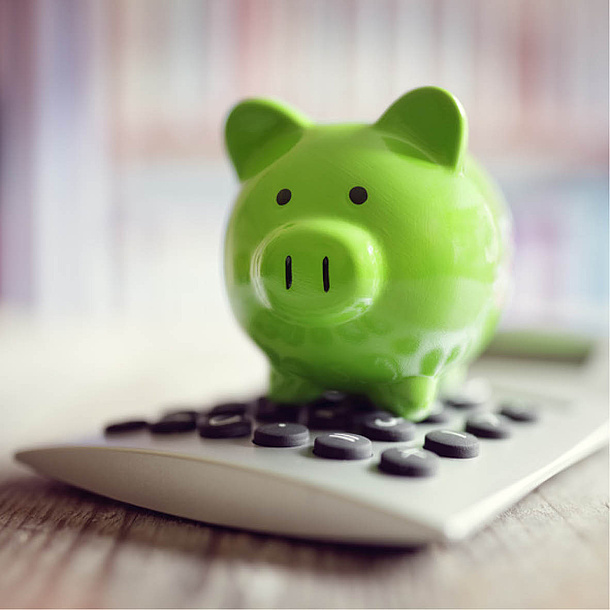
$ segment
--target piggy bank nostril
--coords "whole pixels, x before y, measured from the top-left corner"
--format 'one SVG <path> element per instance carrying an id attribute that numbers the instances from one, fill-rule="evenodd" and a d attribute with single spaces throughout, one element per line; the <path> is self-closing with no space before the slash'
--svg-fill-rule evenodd
<path id="1" fill-rule="evenodd" d="M 323 260 L 323 282 L 324 292 L 328 292 L 330 288 L 329 263 L 328 255 Z"/>
<path id="2" fill-rule="evenodd" d="M 292 284 L 292 259 L 290 255 L 288 255 L 285 260 L 285 281 L 286 289 L 289 290 Z"/>

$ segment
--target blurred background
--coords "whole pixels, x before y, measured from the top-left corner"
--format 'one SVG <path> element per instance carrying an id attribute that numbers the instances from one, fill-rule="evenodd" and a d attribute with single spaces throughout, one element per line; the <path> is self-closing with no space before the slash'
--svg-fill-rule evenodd
<path id="1" fill-rule="evenodd" d="M 471 122 L 471 149 L 498 179 L 512 208 L 516 226 L 515 290 L 504 326 L 566 328 L 592 334 L 607 333 L 608 291 L 608 2 L 604 0 L 20 0 L 0 2 L 0 311 L 24 312 L 33 319 L 180 320 L 188 325 L 225 310 L 221 265 L 222 233 L 238 185 L 223 149 L 222 125 L 229 108 L 245 96 L 269 96 L 288 101 L 318 121 L 374 121 L 393 100 L 411 88 L 431 83 L 449 89 L 462 100 Z"/>
<path id="2" fill-rule="evenodd" d="M 149 419 L 168 407 L 201 408 L 229 400 L 250 400 L 265 389 L 267 361 L 233 321 L 221 279 L 223 231 L 239 186 L 222 145 L 223 122 L 231 107 L 246 96 L 275 97 L 290 103 L 318 122 L 375 121 L 394 100 L 412 88 L 430 84 L 447 88 L 461 99 L 470 122 L 470 149 L 497 179 L 513 211 L 516 237 L 513 297 L 501 324 L 520 349 L 539 331 L 568 331 L 577 344 L 551 343 L 546 353 L 579 352 L 582 338 L 605 339 L 608 333 L 608 0 L 0 0 L 0 491 L 2 523 L 18 524 L 14 542 L 3 536 L 4 554 L 27 553 L 26 541 L 34 540 L 34 566 L 45 565 L 39 549 L 55 549 L 60 564 L 75 565 L 82 588 L 98 591 L 110 570 L 107 559 L 83 554 L 84 513 L 62 491 L 34 523 L 37 488 L 26 481 L 21 501 L 14 498 L 12 453 L 17 447 L 91 434 L 107 423 L 132 417 Z M 566 363 L 489 357 L 475 364 L 472 372 L 528 394 L 608 407 L 608 359 L 585 371 Z M 10 569 L 15 593 L 40 600 L 37 575 Z M 86 599 L 54 568 L 50 590 L 64 592 L 69 605 Z M 163 543 L 156 529 L 151 543 L 137 535 L 136 560 L 161 565 L 149 549 Z M 102 553 L 111 541 L 104 524 L 93 542 Z M 583 522 L 598 512 L 580 512 L 578 496 L 566 507 Z M 63 536 L 75 518 L 82 527 L 74 540 Z M 275 573 L 263 580 L 257 591 L 279 584 Z M 135 571 L 118 569 L 131 589 Z M 175 552 L 166 559 L 193 572 Z M 103 566 L 103 577 L 90 578 L 96 565 Z M 15 505 L 28 511 L 10 521 Z M 347 585 L 355 572 L 339 570 Z M 538 523 L 550 513 L 543 506 Z M 559 595 L 570 584 L 559 582 Z"/>

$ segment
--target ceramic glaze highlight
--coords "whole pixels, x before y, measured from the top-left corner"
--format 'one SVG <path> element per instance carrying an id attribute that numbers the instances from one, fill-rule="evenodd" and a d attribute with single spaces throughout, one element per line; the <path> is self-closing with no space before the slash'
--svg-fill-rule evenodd
<path id="1" fill-rule="evenodd" d="M 271 364 L 270 398 L 282 402 L 305 402 L 330 389 L 367 394 L 378 406 L 414 420 L 424 419 L 436 394 L 440 378 L 458 377 L 491 337 L 505 299 L 511 220 L 499 193 L 480 167 L 467 154 L 467 123 L 459 101 L 442 89 L 427 86 L 404 95 L 373 125 L 315 125 L 298 113 L 272 101 L 250 100 L 237 104 L 226 121 L 227 148 L 243 186 L 230 218 L 225 243 L 225 275 L 230 302 L 238 321 L 267 355 Z"/>

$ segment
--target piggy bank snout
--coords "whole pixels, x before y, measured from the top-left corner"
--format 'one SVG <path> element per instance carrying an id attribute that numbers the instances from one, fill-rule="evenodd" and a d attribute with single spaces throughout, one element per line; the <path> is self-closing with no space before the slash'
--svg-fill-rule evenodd
<path id="1" fill-rule="evenodd" d="M 321 325 L 343 322 L 359 315 L 371 306 L 382 285 L 384 267 L 381 249 L 371 234 L 363 228 L 343 220 L 317 219 L 289 223 L 274 230 L 260 243 L 254 254 L 251 265 L 251 279 L 258 299 L 267 308 L 272 310 L 281 317 L 303 325 Z"/>

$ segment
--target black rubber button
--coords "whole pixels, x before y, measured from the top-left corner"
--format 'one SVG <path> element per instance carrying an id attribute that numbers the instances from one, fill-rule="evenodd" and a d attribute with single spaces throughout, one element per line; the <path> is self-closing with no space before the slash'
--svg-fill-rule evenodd
<path id="1" fill-rule="evenodd" d="M 476 457 L 479 453 L 479 442 L 475 436 L 469 433 L 446 430 L 434 430 L 425 435 L 425 439 L 424 448 L 437 454 L 443 457 L 458 458 L 469 458 Z"/>
<path id="2" fill-rule="evenodd" d="M 119 434 L 137 431 L 142 429 L 147 428 L 148 424 L 145 420 L 127 420 L 107 425 L 104 430 L 105 434 Z"/>
<path id="3" fill-rule="evenodd" d="M 332 430 L 337 429 L 342 430 L 346 428 L 349 420 L 350 412 L 346 406 L 340 407 L 310 407 L 307 412 L 307 417 L 306 421 L 308 426 L 312 429 L 323 430 Z"/>
<path id="4" fill-rule="evenodd" d="M 386 412 L 380 412 L 367 415 L 362 422 L 360 430 L 361 434 L 372 440 L 394 442 L 413 440 L 416 428 L 414 423 Z"/>
<path id="5" fill-rule="evenodd" d="M 163 413 L 163 419 L 171 417 L 189 417 L 195 421 L 201 412 L 193 409 L 176 408 L 176 409 L 165 410 Z"/>
<path id="6" fill-rule="evenodd" d="M 351 412 L 351 408 L 344 393 L 333 391 L 329 391 L 307 405 L 306 414 L 306 423 L 309 428 L 320 430 L 332 430 L 337 429 L 341 430 L 347 427 Z"/>
<path id="7" fill-rule="evenodd" d="M 347 402 L 345 394 L 338 392 L 328 392 L 306 405 L 304 424 L 311 428 L 320 430 L 343 429 L 346 427 L 350 412 L 351 411 Z"/>
<path id="8" fill-rule="evenodd" d="M 494 413 L 481 413 L 471 416 L 466 423 L 466 432 L 473 434 L 480 438 L 499 439 L 508 438 L 511 434 L 511 430 L 506 419 Z"/>
<path id="9" fill-rule="evenodd" d="M 272 401 L 265 397 L 262 397 L 258 399 L 255 409 L 255 416 L 258 421 L 276 423 L 285 422 L 297 423 L 302 421 L 304 415 L 302 406 L 297 404 L 285 403 L 280 403 Z"/>
<path id="10" fill-rule="evenodd" d="M 501 414 L 509 418 L 514 421 L 523 422 L 534 422 L 539 420 L 540 415 L 537 407 L 525 401 L 516 400 L 509 402 L 503 403 L 501 407 Z"/>
<path id="11" fill-rule="evenodd" d="M 445 423 L 449 421 L 450 417 L 442 402 L 438 400 L 433 403 L 433 404 L 429 413 L 427 417 L 419 423 L 429 424 L 432 423 Z"/>
<path id="12" fill-rule="evenodd" d="M 253 443 L 268 447 L 290 447 L 303 445 L 307 443 L 309 439 L 309 429 L 305 426 L 300 424 L 280 422 L 282 423 L 263 424 L 254 431 Z"/>
<path id="13" fill-rule="evenodd" d="M 201 417 L 198 423 L 198 431 L 201 437 L 208 438 L 232 438 L 250 436 L 252 429 L 252 422 L 247 415 L 236 413 L 222 413 L 214 415 L 209 414 Z"/>
<path id="14" fill-rule="evenodd" d="M 372 445 L 371 441 L 363 436 L 355 434 L 339 432 L 320 435 L 315 439 L 313 451 L 316 456 L 330 459 L 349 460 L 355 460 L 368 458 L 372 456 Z"/>
<path id="15" fill-rule="evenodd" d="M 382 471 L 389 473 L 402 476 L 417 477 L 426 477 L 434 474 L 438 471 L 439 458 L 433 453 L 420 448 L 392 448 L 382 452 L 379 467 Z"/>
<path id="16" fill-rule="evenodd" d="M 483 403 L 465 393 L 456 393 L 447 396 L 444 399 L 445 404 L 452 407 L 459 409 L 466 409 L 478 406 Z"/>
<path id="17" fill-rule="evenodd" d="M 149 425 L 150 432 L 154 434 L 161 434 L 182 433 L 194 430 L 196 426 L 196 418 L 187 413 L 182 413 L 166 415 L 158 421 Z"/>
<path id="18" fill-rule="evenodd" d="M 461 390 L 451 393 L 444 397 L 444 402 L 449 405 L 455 408 L 472 408 L 486 403 L 491 398 L 491 392 L 488 383 L 483 379 L 472 379 L 465 383 Z"/>
<path id="19" fill-rule="evenodd" d="M 224 403 L 216 406 L 209 410 L 208 414 L 209 416 L 225 414 L 229 414 L 234 415 L 234 414 L 245 415 L 250 409 L 250 404 L 246 403 L 235 402 L 231 403 Z"/>
<path id="20" fill-rule="evenodd" d="M 351 413 L 349 419 L 349 430 L 350 430 L 356 433 L 361 433 L 362 427 L 365 421 L 369 419 L 372 415 L 383 417 L 390 415 L 388 411 L 379 410 L 378 408 L 373 410 L 363 411 L 356 411 Z"/>

